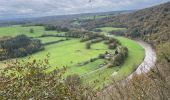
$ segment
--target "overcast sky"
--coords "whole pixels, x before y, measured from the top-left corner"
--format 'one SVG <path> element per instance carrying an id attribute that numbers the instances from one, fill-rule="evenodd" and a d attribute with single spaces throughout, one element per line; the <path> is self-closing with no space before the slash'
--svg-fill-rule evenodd
<path id="1" fill-rule="evenodd" d="M 140 9 L 148 7 L 162 3 L 169 1 L 170 1 L 170 0 L 0 0 L 0 19 L 5 18 L 9 18 L 26 17 L 30 17 L 49 16 L 54 15 L 73 14 L 82 13 L 101 12 L 110 11 L 125 10 Z"/>

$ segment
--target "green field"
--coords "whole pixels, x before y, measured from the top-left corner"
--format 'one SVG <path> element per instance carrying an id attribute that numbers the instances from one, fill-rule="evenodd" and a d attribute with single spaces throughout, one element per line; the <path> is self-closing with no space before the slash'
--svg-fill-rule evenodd
<path id="1" fill-rule="evenodd" d="M 64 32 L 50 31 L 45 31 L 43 26 L 36 26 L 22 27 L 18 25 L 14 25 L 16 26 L 2 27 L 0 27 L 0 36 L 14 36 L 22 34 L 24 34 L 28 36 L 34 37 L 41 36 L 43 34 L 61 34 Z M 34 33 L 30 33 L 30 29 L 33 29 L 34 31 Z"/>
<path id="2" fill-rule="evenodd" d="M 98 28 L 96 29 L 100 29 L 104 32 L 108 32 L 120 30 L 128 30 L 125 28 L 121 28 L 109 27 L 101 27 L 103 28 Z"/>
<path id="3" fill-rule="evenodd" d="M 67 38 L 62 37 L 64 38 L 60 37 L 43 37 L 39 38 L 36 38 L 42 41 L 42 43 L 46 43 L 56 41 L 63 39 L 63 40 Z"/>
<path id="4" fill-rule="evenodd" d="M 101 86 L 105 83 L 109 82 L 111 77 L 110 77 L 114 72 L 118 72 L 117 73 L 114 78 L 118 79 L 122 79 L 124 77 L 128 75 L 142 62 L 144 55 L 144 49 L 138 44 L 134 41 L 123 37 L 113 37 L 118 39 L 122 44 L 123 45 L 127 47 L 129 51 L 129 53 L 128 57 L 123 65 L 119 67 L 110 68 L 106 68 L 101 66 L 105 61 L 104 59 L 99 59 L 93 62 L 80 66 L 79 63 L 84 63 L 82 62 L 88 61 L 92 58 L 94 58 L 98 57 L 98 55 L 102 53 L 102 54 L 108 51 L 113 53 L 115 51 L 113 50 L 109 50 L 107 45 L 104 44 L 104 42 L 100 42 L 92 45 L 91 49 L 89 49 L 89 50 L 85 48 L 85 42 L 80 42 L 80 39 L 70 38 L 70 40 L 64 41 L 57 43 L 45 46 L 45 50 L 31 55 L 28 57 L 20 58 L 17 59 L 19 60 L 23 60 L 24 58 L 27 62 L 28 59 L 30 60 L 37 59 L 38 60 L 43 60 L 47 58 L 47 54 L 51 55 L 48 59 L 51 67 L 48 68 L 44 71 L 47 73 L 52 71 L 58 68 L 62 68 L 63 66 L 67 66 L 67 71 L 65 75 L 75 74 L 79 74 L 83 79 L 84 80 L 84 84 L 88 83 L 92 84 L 97 80 L 96 86 Z M 22 27 L 18 26 L 12 26 L 8 27 L 4 27 L 0 28 L 0 36 L 14 36 L 22 33 L 32 37 L 36 37 L 41 35 L 45 33 L 56 34 L 62 34 L 55 31 L 45 31 L 43 27 L 41 26 Z M 66 38 L 54 37 L 43 37 L 41 38 L 37 38 L 43 42 L 41 43 L 46 43 L 60 40 Z M 106 32 L 114 29 L 115 30 L 119 28 L 110 28 L 106 27 L 104 28 L 100 28 L 104 31 L 102 32 L 108 33 Z M 33 28 L 35 32 L 31 33 L 29 32 L 30 28 Z M 1 68 L 3 68 L 4 64 L 0 63 Z M 30 59 L 29 58 L 30 56 L 32 58 Z M 101 70 L 99 69 L 102 68 Z"/>
<path id="5" fill-rule="evenodd" d="M 77 39 L 73 39 L 71 40 L 62 42 L 57 44 L 49 45 L 45 47 L 45 51 L 39 52 L 33 55 L 32 58 L 35 59 L 33 58 L 37 59 L 38 58 L 45 59 L 46 55 L 46 54 L 50 53 L 50 57 L 49 61 L 51 66 L 54 66 L 50 68 L 46 71 L 51 71 L 57 68 L 60 68 L 64 66 L 72 66 L 77 64 L 91 59 L 96 57 L 101 53 L 103 53 L 108 50 L 106 44 L 105 46 L 102 42 L 100 46 L 92 46 L 92 49 L 89 50 L 85 49 L 85 43 L 80 43 L 79 41 L 81 40 Z"/>

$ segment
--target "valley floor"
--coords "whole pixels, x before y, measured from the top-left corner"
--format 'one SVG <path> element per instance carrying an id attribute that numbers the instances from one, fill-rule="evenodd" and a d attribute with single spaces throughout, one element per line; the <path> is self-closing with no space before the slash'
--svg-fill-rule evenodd
<path id="1" fill-rule="evenodd" d="M 20 60 L 29 61 L 28 58 L 32 57 L 31 58 L 30 60 L 35 60 L 33 59 L 42 60 L 47 58 L 47 56 L 45 55 L 49 54 L 49 62 L 50 66 L 46 71 L 47 73 L 59 68 L 63 68 L 63 66 L 67 67 L 69 69 L 68 70 L 65 75 L 76 74 L 80 75 L 83 79 L 83 83 L 86 84 L 95 84 L 96 87 L 103 87 L 104 84 L 108 84 L 113 75 L 115 79 L 121 79 L 128 76 L 128 75 L 134 71 L 143 60 L 144 56 L 144 49 L 135 41 L 128 39 L 124 37 L 118 37 L 120 36 L 113 37 L 120 41 L 122 45 L 128 48 L 128 56 L 123 65 L 119 66 L 116 66 L 112 68 L 108 68 L 103 66 L 105 62 L 105 60 L 103 59 L 99 59 L 95 61 L 82 66 L 78 63 L 83 63 L 90 60 L 90 59 L 98 57 L 100 53 L 101 54 L 105 53 L 106 51 L 114 53 L 115 50 L 109 50 L 107 46 L 107 45 L 104 44 L 104 41 L 99 43 L 93 44 L 90 50 L 85 49 L 85 43 L 81 43 L 79 39 L 70 38 L 70 40 L 67 40 L 66 39 L 62 37 L 38 37 L 41 36 L 43 32 L 44 33 L 53 34 L 62 34 L 64 33 L 59 33 L 55 31 L 49 31 L 51 32 L 46 31 L 41 27 L 32 26 L 30 27 L 13 26 L 11 27 L 0 28 L 0 36 L 7 36 L 5 35 L 11 36 L 12 31 L 7 31 L 10 30 L 15 30 L 13 35 L 18 35 L 22 30 L 25 34 L 25 35 L 29 34 L 29 36 L 42 40 L 43 43 L 46 43 L 56 41 L 63 39 L 65 40 L 59 43 L 50 44 L 45 46 L 45 50 L 31 55 L 29 57 L 19 58 L 18 59 Z M 35 33 L 29 33 L 29 28 L 34 28 Z M 5 65 L 1 62 L 0 64 L 1 68 Z M 108 30 L 107 27 L 106 30 Z M 5 61 L 8 62 L 10 61 Z M 98 83 L 93 83 L 96 82 Z"/>

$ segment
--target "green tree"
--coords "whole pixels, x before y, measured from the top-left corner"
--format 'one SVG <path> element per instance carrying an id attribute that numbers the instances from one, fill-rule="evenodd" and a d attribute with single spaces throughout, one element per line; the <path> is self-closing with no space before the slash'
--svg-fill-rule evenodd
<path id="1" fill-rule="evenodd" d="M 34 33 L 34 29 L 32 28 L 28 31 L 30 31 L 30 33 Z"/>

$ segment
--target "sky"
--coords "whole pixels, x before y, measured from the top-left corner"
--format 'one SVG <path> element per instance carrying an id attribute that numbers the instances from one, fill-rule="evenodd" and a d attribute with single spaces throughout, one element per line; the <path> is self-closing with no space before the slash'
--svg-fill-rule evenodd
<path id="1" fill-rule="evenodd" d="M 86 13 L 101 12 L 114 11 L 140 9 L 149 7 L 166 2 L 170 0 L 0 0 L 0 19 L 15 18 L 36 17 L 45 16 L 60 15 L 75 14 L 82 13 Z"/>

